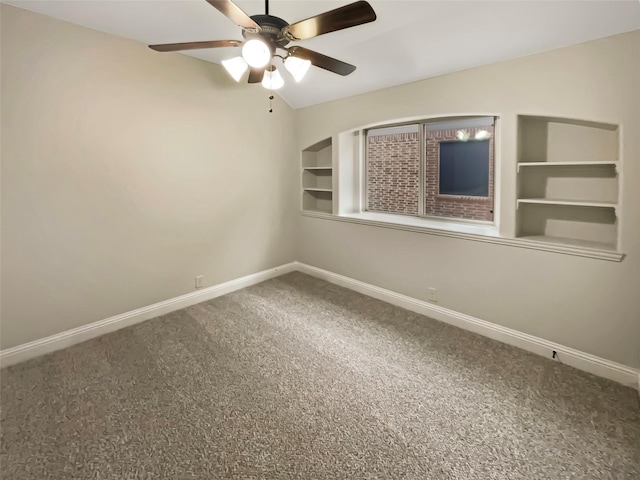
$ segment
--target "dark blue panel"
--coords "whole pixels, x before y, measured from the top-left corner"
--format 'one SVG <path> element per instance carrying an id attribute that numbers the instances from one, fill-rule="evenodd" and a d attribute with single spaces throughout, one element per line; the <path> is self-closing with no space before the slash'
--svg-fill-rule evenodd
<path id="1" fill-rule="evenodd" d="M 489 140 L 472 140 L 465 142 L 460 141 L 440 142 L 439 189 L 439 194 L 454 195 L 488 197 L 489 177 Z"/>

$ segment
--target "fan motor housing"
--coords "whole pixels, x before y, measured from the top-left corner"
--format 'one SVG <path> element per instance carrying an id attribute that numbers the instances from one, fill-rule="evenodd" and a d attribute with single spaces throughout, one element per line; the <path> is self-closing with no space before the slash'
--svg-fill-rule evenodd
<path id="1" fill-rule="evenodd" d="M 290 24 L 281 18 L 269 15 L 254 15 L 249 17 L 256 22 L 261 28 L 261 31 L 256 33 L 243 30 L 242 35 L 246 40 L 256 38 L 261 39 L 278 48 L 284 48 L 290 41 L 282 32 L 283 28 Z"/>

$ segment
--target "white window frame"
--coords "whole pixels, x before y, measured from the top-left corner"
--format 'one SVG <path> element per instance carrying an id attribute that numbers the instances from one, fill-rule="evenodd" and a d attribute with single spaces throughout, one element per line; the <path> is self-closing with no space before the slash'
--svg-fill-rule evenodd
<path id="1" fill-rule="evenodd" d="M 500 117 L 496 114 L 483 114 L 477 115 L 422 117 L 405 121 L 387 122 L 369 126 L 359 130 L 359 146 L 358 150 L 359 162 L 358 174 L 360 178 L 360 191 L 354 193 L 359 196 L 358 201 L 353 203 L 361 205 L 359 210 L 346 211 L 338 207 L 341 216 L 414 227 L 421 227 L 448 230 L 455 232 L 475 234 L 489 236 L 499 236 L 499 184 L 498 180 L 500 155 L 498 145 L 499 137 Z M 426 130 L 445 129 L 450 126 L 459 129 L 487 126 L 492 125 L 494 130 L 492 137 L 494 153 L 493 177 L 493 221 L 488 221 L 430 215 L 425 214 L 425 201 L 426 197 L 424 189 L 426 158 Z M 367 181 L 367 135 L 370 130 L 377 130 L 383 132 L 379 134 L 397 133 L 417 125 L 420 138 L 420 157 L 419 178 L 420 186 L 418 215 L 395 213 L 376 212 L 368 210 Z"/>

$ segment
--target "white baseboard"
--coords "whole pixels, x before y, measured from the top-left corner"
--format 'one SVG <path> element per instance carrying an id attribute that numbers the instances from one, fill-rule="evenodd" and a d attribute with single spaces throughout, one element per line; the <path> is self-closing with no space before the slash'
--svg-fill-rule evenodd
<path id="1" fill-rule="evenodd" d="M 209 300 L 290 272 L 296 270 L 296 262 L 276 267 L 196 291 L 105 319 L 21 345 L 0 351 L 0 367 L 4 367 L 59 350 L 156 317 Z"/>
<path id="2" fill-rule="evenodd" d="M 325 270 L 298 262 L 293 262 L 193 292 L 145 307 L 118 315 L 25 344 L 0 351 L 0 366 L 4 367 L 62 349 L 141 322 L 244 288 L 293 271 L 299 271 L 417 313 L 546 357 L 551 358 L 552 352 L 556 350 L 558 360 L 575 368 L 636 388 L 640 392 L 640 371 L 605 359 L 464 314 Z"/>
<path id="3" fill-rule="evenodd" d="M 530 335 L 504 327 L 424 301 L 420 300 L 315 267 L 298 262 L 294 262 L 298 271 L 327 281 L 406 309 L 455 326 L 502 342 L 551 359 L 553 351 L 557 352 L 556 358 L 563 363 L 573 367 L 617 382 L 640 390 L 640 372 L 633 368 Z"/>

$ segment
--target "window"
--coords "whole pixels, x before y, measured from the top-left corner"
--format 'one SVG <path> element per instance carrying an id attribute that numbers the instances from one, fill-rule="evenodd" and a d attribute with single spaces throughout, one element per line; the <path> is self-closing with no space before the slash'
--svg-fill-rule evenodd
<path id="1" fill-rule="evenodd" d="M 369 130 L 367 134 L 367 210 L 412 215 L 419 215 L 420 181 L 420 167 L 421 161 L 419 131 L 419 125 L 406 126 Z"/>
<path id="2" fill-rule="evenodd" d="M 461 119 L 432 120 L 410 124 L 370 129 L 366 131 L 366 207 L 367 211 L 425 217 L 441 217 L 470 220 L 493 221 L 494 117 L 469 117 Z"/>
<path id="3" fill-rule="evenodd" d="M 438 182 L 440 195 L 449 195 L 483 197 L 488 197 L 489 193 L 489 140 L 474 140 L 465 142 L 459 141 L 448 141 L 440 143 L 439 162 L 439 177 Z"/>

